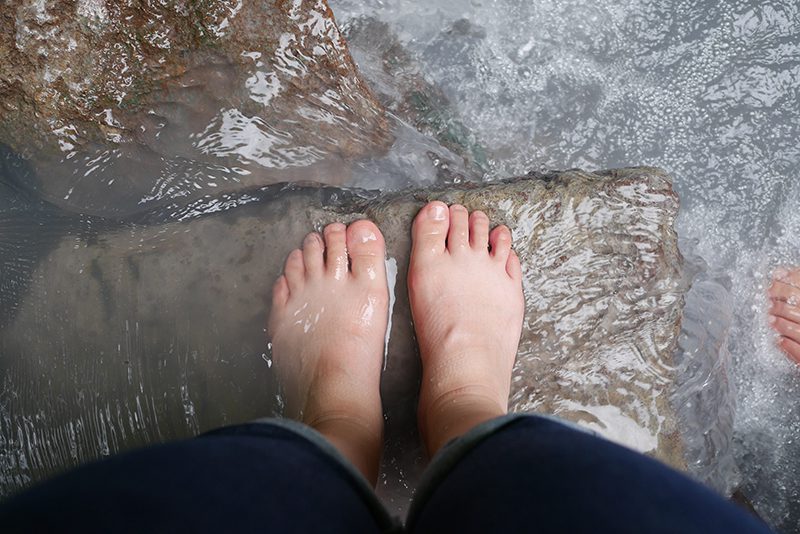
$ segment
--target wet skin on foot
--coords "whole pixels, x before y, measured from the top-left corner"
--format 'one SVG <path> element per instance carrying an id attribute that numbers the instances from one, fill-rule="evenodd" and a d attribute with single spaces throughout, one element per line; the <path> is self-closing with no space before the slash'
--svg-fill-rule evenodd
<path id="1" fill-rule="evenodd" d="M 512 236 L 508 228 L 501 225 L 490 231 L 490 221 L 482 211 L 469 212 L 463 205 L 448 206 L 435 200 L 421 209 L 412 225 L 412 249 L 408 275 L 408 289 L 415 330 L 421 354 L 423 373 L 418 411 L 418 425 L 429 454 L 433 455 L 444 444 L 481 423 L 506 413 L 512 372 L 520 337 L 524 311 L 521 264 L 511 246 Z"/>
<path id="2" fill-rule="evenodd" d="M 321 433 L 374 484 L 376 480 L 382 444 L 383 420 L 379 388 L 388 318 L 388 289 L 386 280 L 384 239 L 376 225 L 363 219 L 348 225 L 334 223 L 325 227 L 323 234 L 311 233 L 306 236 L 301 249 L 294 250 L 287 257 L 283 273 L 273 285 L 272 305 L 268 327 L 276 370 L 284 390 L 287 414 L 307 424 Z"/>

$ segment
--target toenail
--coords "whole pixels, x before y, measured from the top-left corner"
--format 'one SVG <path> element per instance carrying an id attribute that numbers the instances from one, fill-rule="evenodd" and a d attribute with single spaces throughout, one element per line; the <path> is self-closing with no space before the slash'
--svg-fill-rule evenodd
<path id="1" fill-rule="evenodd" d="M 465 207 L 462 205 L 456 204 L 450 207 L 455 211 L 464 212 L 466 212 L 467 211 Z"/>
<path id="2" fill-rule="evenodd" d="M 776 320 L 777 320 L 775 316 L 771 315 L 768 318 L 769 325 L 770 324 L 775 324 Z"/>
<path id="3" fill-rule="evenodd" d="M 447 208 L 443 205 L 439 203 L 435 203 L 430 205 L 429 210 L 429 214 L 431 218 L 435 220 L 442 221 L 446 219 L 447 215 Z"/>
<path id="4" fill-rule="evenodd" d="M 377 241 L 377 236 L 374 231 L 369 228 L 360 228 L 358 231 L 357 236 L 362 244 L 371 241 Z"/>
<path id="5" fill-rule="evenodd" d="M 789 274 L 787 270 L 783 268 L 779 268 L 774 271 L 773 276 L 775 279 L 782 280 L 787 277 L 788 273 Z"/>

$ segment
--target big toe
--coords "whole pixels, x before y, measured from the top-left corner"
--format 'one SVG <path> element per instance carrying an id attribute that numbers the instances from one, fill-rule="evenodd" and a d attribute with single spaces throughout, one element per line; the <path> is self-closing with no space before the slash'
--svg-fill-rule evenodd
<path id="1" fill-rule="evenodd" d="M 385 279 L 385 245 L 383 237 L 377 226 L 369 220 L 359 220 L 349 225 L 346 234 L 347 251 L 350 258 L 351 273 L 356 277 L 380 282 Z"/>
<path id="2" fill-rule="evenodd" d="M 417 214 L 412 225 L 412 258 L 417 259 L 421 257 L 432 256 L 444 253 L 449 226 L 449 207 L 441 201 L 433 201 L 424 206 Z"/>

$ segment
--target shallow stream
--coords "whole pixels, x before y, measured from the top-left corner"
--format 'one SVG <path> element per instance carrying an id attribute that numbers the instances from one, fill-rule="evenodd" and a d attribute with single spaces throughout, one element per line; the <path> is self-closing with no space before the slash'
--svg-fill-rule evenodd
<path id="1" fill-rule="evenodd" d="M 247 217 L 263 208 L 286 236 L 302 235 L 309 222 L 275 203 L 257 207 L 273 190 L 261 190 L 257 195 L 201 196 L 284 181 L 317 180 L 383 190 L 523 175 L 532 170 L 583 168 L 590 170 L 641 165 L 659 166 L 671 174 L 682 204 L 677 226 L 684 254 L 695 267 L 706 261 L 704 281 L 690 297 L 691 324 L 704 324 L 702 342 L 721 342 L 723 363 L 730 352 L 736 403 L 733 450 L 739 474 L 727 470 L 716 486 L 738 485 L 764 518 L 784 532 L 800 530 L 800 374 L 776 348 L 766 322 L 766 285 L 775 266 L 800 263 L 800 6 L 795 1 L 447 0 L 330 0 L 360 72 L 382 99 L 398 104 L 384 123 L 376 102 L 360 98 L 360 83 L 343 58 L 333 64 L 347 74 L 337 79 L 328 64 L 299 62 L 288 38 L 280 41 L 275 60 L 286 76 L 265 73 L 260 50 L 246 51 L 240 64 L 196 64 L 141 124 L 142 137 L 125 145 L 124 109 L 103 112 L 99 129 L 116 149 L 88 144 L 74 151 L 78 130 L 61 126 L 55 167 L 63 176 L 44 175 L 4 146 L 0 146 L 0 186 L 23 184 L 25 195 L 0 197 L 0 259 L 20 270 L 1 273 L 3 303 L 19 303 L 31 271 L 56 274 L 33 281 L 43 296 L 30 299 L 26 310 L 0 309 L 0 328 L 19 313 L 31 326 L 18 338 L 0 336 L 2 379 L 0 386 L 0 484 L 4 493 L 31 483 L 31 478 L 128 447 L 192 434 L 218 424 L 242 421 L 280 408 L 259 312 L 236 323 L 243 309 L 263 311 L 267 281 L 258 279 L 264 264 L 275 273 L 291 242 L 264 251 L 261 219 Z M 288 31 L 319 41 L 319 58 L 344 57 L 335 29 L 320 10 L 303 22 L 295 0 L 288 12 Z M 16 34 L 16 46 L 74 46 L 40 30 L 53 22 L 45 3 L 19 0 L 18 18 L 34 21 Z M 297 95 L 280 84 L 324 65 L 313 106 L 296 106 Z M 235 208 L 237 215 L 199 223 L 193 235 L 177 224 L 150 226 L 151 219 L 130 221 L 152 207 L 173 222 Z M 245 3 L 220 1 L 211 30 L 222 35 Z M 100 28 L 110 20 L 100 2 L 82 0 L 83 17 Z M 218 273 L 201 292 L 184 291 L 185 271 Z M 257 113 L 275 105 L 287 120 L 277 129 Z M 248 229 L 241 244 L 224 241 L 229 223 Z M 172 44 L 154 30 L 149 47 L 168 56 Z M 137 304 L 135 312 L 117 308 L 111 287 Z M 139 266 L 123 262 L 130 250 L 153 250 Z M 70 351 L 85 345 L 97 348 L 94 360 Z M 392 76 L 385 71 L 386 53 L 399 55 Z M 38 205 L 31 191 L 72 214 Z M 318 207 L 344 202 L 315 192 Z M 716 391 L 717 383 L 696 385 L 698 391 Z M 419 89 L 404 109 L 408 86 Z M 297 85 L 303 98 L 318 87 Z M 115 401 L 103 396 L 104 390 L 120 393 Z M 105 320 L 115 330 L 96 332 Z M 274 188 L 291 199 L 295 190 Z M 66 312 L 44 306 L 56 301 Z M 75 298 L 74 290 L 95 288 Z M 162 315 L 175 322 L 151 320 Z"/>
<path id="2" fill-rule="evenodd" d="M 764 518 L 783 531 L 800 531 L 800 374 L 773 345 L 774 337 L 767 327 L 765 289 L 774 266 L 800 263 L 800 5 L 793 0 L 730 1 L 500 0 L 435 0 L 429 1 L 331 0 L 343 28 L 364 15 L 385 21 L 418 60 L 425 77 L 443 88 L 464 122 L 485 146 L 491 175 L 513 175 L 540 168 L 612 168 L 635 164 L 657 165 L 671 173 L 683 205 L 677 230 L 708 263 L 711 272 L 729 280 L 733 320 L 728 341 L 736 390 L 735 453 L 744 489 Z M 357 63 L 370 63 L 368 51 L 353 50 Z"/>

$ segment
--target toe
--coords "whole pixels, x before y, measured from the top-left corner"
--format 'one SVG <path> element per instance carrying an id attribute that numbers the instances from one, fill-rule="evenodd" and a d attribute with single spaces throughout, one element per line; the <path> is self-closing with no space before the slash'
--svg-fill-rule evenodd
<path id="1" fill-rule="evenodd" d="M 328 275 L 332 276 L 338 280 L 344 279 L 348 272 L 348 262 L 346 244 L 346 226 L 341 223 L 333 223 L 326 226 L 323 232 L 324 234 L 326 254 L 325 257 L 325 267 Z"/>
<path id="2" fill-rule="evenodd" d="M 451 253 L 461 251 L 469 247 L 469 215 L 467 209 L 463 206 L 459 204 L 455 204 L 449 207 L 450 222 L 447 240 L 447 248 Z"/>
<path id="3" fill-rule="evenodd" d="M 800 308 L 794 305 L 791 305 L 784 301 L 778 300 L 773 300 L 772 304 L 768 312 L 773 316 L 781 317 L 788 320 L 798 323 L 800 323 Z"/>
<path id="4" fill-rule="evenodd" d="M 790 339 L 800 344 L 800 324 L 785 319 L 781 317 L 770 316 L 770 323 L 775 330 L 782 336 Z"/>
<path id="5" fill-rule="evenodd" d="M 800 289 L 800 268 L 782 267 L 778 267 L 773 272 L 773 280 L 780 281 Z"/>
<path id="6" fill-rule="evenodd" d="M 789 303 L 796 306 L 800 306 L 800 288 L 793 285 L 787 280 L 775 280 L 773 282 L 768 290 L 769 297 L 774 301 L 781 301 Z"/>
<path id="7" fill-rule="evenodd" d="M 321 236 L 316 233 L 309 233 L 305 238 L 303 242 L 303 260 L 305 265 L 306 273 L 310 276 L 319 276 L 324 270 L 324 243 Z"/>
<path id="8" fill-rule="evenodd" d="M 785 337 L 781 337 L 778 341 L 778 346 L 795 362 L 800 364 L 800 344 L 793 340 Z"/>
<path id="9" fill-rule="evenodd" d="M 475 250 L 484 252 L 488 251 L 489 220 L 487 215 L 481 211 L 475 211 L 470 214 L 469 221 L 470 246 Z"/>
<path id="10" fill-rule="evenodd" d="M 491 256 L 497 261 L 503 264 L 507 262 L 511 249 L 511 233 L 507 226 L 501 225 L 492 230 L 489 237 L 489 241 L 491 248 Z"/>
<path id="11" fill-rule="evenodd" d="M 360 220 L 349 225 L 346 232 L 347 251 L 350 258 L 351 272 L 357 278 L 363 278 L 369 280 L 385 281 L 385 246 L 383 236 L 375 224 L 366 220 Z"/>
<path id="12" fill-rule="evenodd" d="M 288 282 L 285 276 L 281 275 L 273 285 L 272 292 L 272 308 L 274 309 L 284 307 L 288 301 L 290 293 Z"/>
<path id="13" fill-rule="evenodd" d="M 289 255 L 286 260 L 284 268 L 284 275 L 288 283 L 288 287 L 291 292 L 297 291 L 302 287 L 305 275 L 305 270 L 302 251 L 298 249 L 294 249 Z"/>
<path id="14" fill-rule="evenodd" d="M 412 225 L 412 257 L 418 259 L 424 257 L 442 254 L 445 250 L 445 242 L 449 225 L 449 209 L 443 202 L 433 201 L 422 208 L 416 216 Z"/>
<path id="15" fill-rule="evenodd" d="M 509 276 L 514 280 L 521 280 L 522 276 L 522 273 L 520 261 L 515 251 L 511 250 L 508 257 L 506 264 L 506 270 Z"/>

